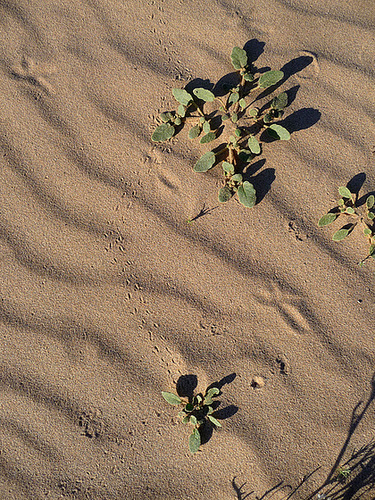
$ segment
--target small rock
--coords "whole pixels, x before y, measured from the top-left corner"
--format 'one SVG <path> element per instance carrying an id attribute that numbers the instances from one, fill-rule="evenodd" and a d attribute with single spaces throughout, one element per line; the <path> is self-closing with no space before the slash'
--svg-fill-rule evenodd
<path id="1" fill-rule="evenodd" d="M 263 377 L 258 376 L 254 376 L 252 380 L 251 385 L 254 389 L 259 389 L 265 386 L 265 381 L 263 378 Z"/>

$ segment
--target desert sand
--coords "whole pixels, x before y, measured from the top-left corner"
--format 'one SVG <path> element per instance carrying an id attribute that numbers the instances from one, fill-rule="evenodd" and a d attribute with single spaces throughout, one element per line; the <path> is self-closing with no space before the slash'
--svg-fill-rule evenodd
<path id="1" fill-rule="evenodd" d="M 374 289 L 375 259 L 368 259 L 362 268 L 357 263 L 368 254 L 368 243 L 358 227 L 343 243 L 332 241 L 332 233 L 341 227 L 338 221 L 325 228 L 317 228 L 317 220 L 337 203 L 337 189 L 352 180 L 362 195 L 374 192 L 375 6 L 373 0 L 252 0 L 195 2 L 190 0 L 72 0 L 68 1 L 0 0 L 1 298 L 0 498 L 6 500 L 147 500 L 286 500 L 375 498 L 374 394 L 375 390 Z M 216 200 L 221 177 L 218 167 L 202 175 L 192 171 L 193 164 L 210 147 L 188 140 L 186 129 L 165 144 L 150 141 L 160 113 L 176 107 L 171 88 L 183 88 L 192 81 L 213 85 L 234 70 L 229 59 L 233 46 L 245 47 L 258 69 L 283 69 L 285 78 L 279 90 L 288 92 L 290 102 L 283 121 L 292 133 L 291 140 L 266 143 L 251 176 L 258 193 L 258 204 L 247 210 L 235 198 L 222 205 Z M 161 396 L 161 391 L 176 392 L 176 384 L 189 381 L 201 392 L 214 383 L 221 388 L 218 416 L 222 424 L 193 456 L 188 450 L 189 429 Z M 342 466 L 351 473 L 340 482 L 336 470 Z"/>

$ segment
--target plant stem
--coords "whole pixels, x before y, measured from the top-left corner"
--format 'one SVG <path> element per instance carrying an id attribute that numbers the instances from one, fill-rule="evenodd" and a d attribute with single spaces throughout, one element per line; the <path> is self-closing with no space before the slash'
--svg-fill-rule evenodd
<path id="1" fill-rule="evenodd" d="M 229 163 L 233 164 L 234 166 L 234 155 L 233 146 L 231 143 L 228 148 L 229 150 Z"/>
<path id="2" fill-rule="evenodd" d="M 216 97 L 217 101 L 218 99 L 219 101 L 222 105 L 224 109 L 224 111 L 227 111 L 226 103 L 224 103 L 224 102 L 220 97 Z"/>
<path id="3" fill-rule="evenodd" d="M 228 149 L 228 146 L 227 145 L 225 146 L 217 152 L 216 151 L 215 156 L 218 156 L 224 152 Z"/>
<path id="4" fill-rule="evenodd" d="M 197 103 L 194 101 L 192 101 L 192 103 L 196 109 L 197 111 L 200 115 L 200 116 L 205 117 L 205 115 L 199 107 Z"/>
<path id="5" fill-rule="evenodd" d="M 244 75 L 242 75 L 241 82 L 240 82 L 238 94 L 239 94 L 239 100 L 242 98 L 242 91 L 246 83 L 246 81 L 244 77 Z M 237 101 L 234 106 L 234 113 L 237 113 L 239 108 L 239 101 L 238 101 Z"/>
<path id="6" fill-rule="evenodd" d="M 198 117 L 199 118 L 201 117 L 196 115 L 191 115 L 189 116 L 185 116 L 183 119 L 186 121 L 190 120 L 188 121 L 190 121 L 194 119 L 195 121 Z"/>

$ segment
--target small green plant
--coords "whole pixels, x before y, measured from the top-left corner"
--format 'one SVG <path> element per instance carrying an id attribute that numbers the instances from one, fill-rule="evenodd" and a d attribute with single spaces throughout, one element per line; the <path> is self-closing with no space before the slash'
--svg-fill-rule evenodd
<path id="1" fill-rule="evenodd" d="M 335 475 L 335 479 L 340 482 L 344 482 L 347 480 L 351 473 L 351 470 L 349 466 L 345 465 L 343 465 L 336 470 Z"/>
<path id="2" fill-rule="evenodd" d="M 351 192 L 347 187 L 341 186 L 338 191 L 341 198 L 338 201 L 338 205 L 332 209 L 318 221 L 318 226 L 322 227 L 334 222 L 337 218 L 342 216 L 348 219 L 348 222 L 340 229 L 334 233 L 332 239 L 335 241 L 340 241 L 347 237 L 353 230 L 358 223 L 362 226 L 363 232 L 369 243 L 369 253 L 365 258 L 358 263 L 361 267 L 367 259 L 371 257 L 375 259 L 375 198 L 373 194 L 367 195 L 365 203 L 360 203 L 358 199 L 358 194 Z"/>
<path id="3" fill-rule="evenodd" d="M 288 97 L 285 91 L 272 99 L 260 109 L 253 106 L 259 97 L 265 97 L 264 91 L 278 84 L 285 77 L 282 71 L 268 71 L 261 73 L 253 73 L 246 51 L 238 47 L 234 47 L 231 56 L 232 64 L 237 74 L 237 84 L 226 86 L 227 95 L 219 96 L 204 88 L 194 88 L 190 93 L 185 89 L 173 88 L 172 93 L 178 104 L 176 111 L 163 112 L 159 115 L 161 123 L 152 134 L 152 141 L 159 142 L 169 140 L 187 123 L 192 124 L 187 137 L 192 140 L 199 138 L 201 144 L 210 143 L 222 135 L 225 141 L 218 147 L 202 155 L 193 167 L 194 172 L 206 172 L 221 162 L 223 173 L 223 185 L 219 191 L 218 198 L 221 203 L 228 202 L 236 192 L 241 203 L 246 207 L 251 208 L 256 204 L 256 192 L 253 184 L 244 179 L 243 173 L 247 165 L 256 157 L 262 153 L 262 132 L 266 131 L 272 139 L 290 140 L 290 132 L 276 121 L 281 118 L 288 103 Z M 207 104 L 211 109 L 206 111 Z"/>
<path id="4" fill-rule="evenodd" d="M 183 423 L 191 424 L 193 426 L 193 430 L 189 438 L 189 448 L 191 453 L 195 453 L 198 451 L 201 444 L 201 435 L 199 430 L 202 425 L 209 422 L 216 427 L 221 427 L 220 422 L 212 415 L 214 411 L 214 397 L 221 393 L 217 387 L 212 387 L 206 390 L 205 395 L 198 393 L 188 400 L 181 399 L 178 395 L 168 392 L 162 391 L 163 398 L 170 404 L 176 406 L 183 405 L 184 408 L 177 415 L 182 418 Z"/>

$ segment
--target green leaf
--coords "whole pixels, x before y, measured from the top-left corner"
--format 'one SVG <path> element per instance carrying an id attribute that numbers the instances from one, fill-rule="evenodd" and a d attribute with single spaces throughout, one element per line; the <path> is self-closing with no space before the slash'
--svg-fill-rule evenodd
<path id="1" fill-rule="evenodd" d="M 179 116 L 183 118 L 184 116 L 185 118 L 186 110 L 186 109 L 184 105 L 180 104 L 177 109 L 177 112 Z"/>
<path id="2" fill-rule="evenodd" d="M 201 437 L 199 432 L 198 429 L 194 429 L 192 434 L 190 435 L 189 440 L 189 449 L 192 454 L 196 453 L 198 451 L 201 444 Z"/>
<path id="3" fill-rule="evenodd" d="M 208 134 L 211 130 L 210 123 L 208 121 L 205 121 L 204 125 L 203 123 L 203 130 L 205 134 Z"/>
<path id="4" fill-rule="evenodd" d="M 246 106 L 246 102 L 244 98 L 241 98 L 239 101 L 239 105 L 242 111 Z"/>
<path id="5" fill-rule="evenodd" d="M 160 119 L 165 123 L 169 122 L 173 117 L 173 114 L 170 112 L 162 112 L 160 115 Z"/>
<path id="6" fill-rule="evenodd" d="M 260 145 L 258 141 L 254 136 L 250 136 L 248 140 L 248 146 L 250 150 L 253 154 L 260 154 L 261 150 L 261 149 Z"/>
<path id="7" fill-rule="evenodd" d="M 331 223 L 337 218 L 338 214 L 334 213 L 329 213 L 320 218 L 320 219 L 318 222 L 318 226 L 321 227 L 325 226 Z"/>
<path id="8" fill-rule="evenodd" d="M 248 72 L 243 75 L 243 76 L 246 82 L 247 81 L 252 82 L 254 79 L 254 75 Z"/>
<path id="9" fill-rule="evenodd" d="M 375 218 L 375 214 L 372 212 L 368 212 L 367 217 L 371 220 L 373 220 Z"/>
<path id="10" fill-rule="evenodd" d="M 284 109 L 287 106 L 288 102 L 288 97 L 286 93 L 284 92 L 273 98 L 271 103 L 271 107 L 274 109 L 279 111 Z"/>
<path id="11" fill-rule="evenodd" d="M 355 210 L 351 207 L 347 207 L 346 209 L 346 213 L 350 214 L 354 214 L 355 212 Z"/>
<path id="12" fill-rule="evenodd" d="M 197 424 L 197 420 L 196 416 L 192 415 L 190 417 L 190 423 L 195 426 Z"/>
<path id="13" fill-rule="evenodd" d="M 214 165 L 216 158 L 216 157 L 213 151 L 204 154 L 197 162 L 193 168 L 194 172 L 205 172 L 212 168 Z"/>
<path id="14" fill-rule="evenodd" d="M 371 229 L 367 227 L 363 229 L 365 230 L 363 231 L 366 236 L 370 236 L 372 233 Z"/>
<path id="15" fill-rule="evenodd" d="M 211 399 L 220 393 L 220 390 L 216 387 L 212 387 L 206 391 L 206 393 L 204 401 L 205 405 L 209 405 L 212 404 L 213 400 Z M 239 175 L 242 177 L 241 174 L 236 174 Z M 232 178 L 233 180 L 233 177 Z"/>
<path id="16" fill-rule="evenodd" d="M 375 244 L 371 244 L 373 245 L 370 245 L 369 251 L 369 255 L 374 258 L 375 258 Z"/>
<path id="17" fill-rule="evenodd" d="M 178 116 L 174 119 L 174 124 L 177 126 L 179 126 L 182 122 L 181 118 Z"/>
<path id="18" fill-rule="evenodd" d="M 239 201 L 246 207 L 250 208 L 254 206 L 256 202 L 256 192 L 253 186 L 250 182 L 246 181 L 238 188 L 238 193 Z"/>
<path id="19" fill-rule="evenodd" d="M 235 136 L 237 137 L 241 137 L 241 129 L 237 128 L 236 128 L 234 132 Z"/>
<path id="20" fill-rule="evenodd" d="M 224 121 L 230 118 L 229 117 L 229 116 L 225 114 L 225 115 L 222 116 L 222 120 Z"/>
<path id="21" fill-rule="evenodd" d="M 181 422 L 185 424 L 190 422 L 190 417 L 191 419 L 190 415 L 186 415 L 182 420 L 183 421 Z"/>
<path id="22" fill-rule="evenodd" d="M 339 208 L 341 205 L 341 207 L 345 205 L 345 200 L 343 199 L 342 199 L 338 200 L 338 202 Z"/>
<path id="23" fill-rule="evenodd" d="M 215 95 L 210 91 L 206 89 L 202 88 L 197 88 L 193 90 L 194 95 L 200 99 L 206 102 L 211 102 L 215 100 Z"/>
<path id="24" fill-rule="evenodd" d="M 270 135 L 275 138 L 281 140 L 289 140 L 291 136 L 288 130 L 280 125 L 276 124 L 273 124 L 269 126 L 267 130 Z"/>
<path id="25" fill-rule="evenodd" d="M 153 142 L 160 142 L 165 141 L 169 139 L 173 136 L 175 132 L 175 127 L 167 123 L 164 123 L 156 128 L 151 138 Z"/>
<path id="26" fill-rule="evenodd" d="M 208 419 L 217 427 L 222 427 L 221 423 L 215 418 L 211 415 L 208 415 Z"/>
<path id="27" fill-rule="evenodd" d="M 209 132 L 200 139 L 200 143 L 203 144 L 210 142 L 216 139 L 216 136 L 214 132 Z"/>
<path id="28" fill-rule="evenodd" d="M 232 174 L 234 173 L 234 165 L 226 161 L 223 161 L 222 166 L 222 167 L 225 173 L 226 172 Z"/>
<path id="29" fill-rule="evenodd" d="M 343 186 L 340 186 L 338 190 L 339 193 L 343 198 L 352 199 L 352 194 L 348 188 Z"/>
<path id="30" fill-rule="evenodd" d="M 249 108 L 248 114 L 249 116 L 255 118 L 253 117 L 257 117 L 259 111 L 258 108 L 251 108 L 250 110 Z"/>
<path id="31" fill-rule="evenodd" d="M 347 229 L 342 228 L 335 233 L 334 232 L 333 238 L 332 236 L 333 241 L 340 241 L 347 237 L 350 231 Z"/>
<path id="32" fill-rule="evenodd" d="M 233 175 L 231 178 L 232 181 L 240 183 L 241 181 L 242 183 L 243 177 L 242 175 L 238 173 L 238 174 Z"/>
<path id="33" fill-rule="evenodd" d="M 201 394 L 197 394 L 194 398 L 195 404 L 199 405 L 203 400 L 203 396 L 202 398 Z"/>
<path id="34" fill-rule="evenodd" d="M 233 92 L 229 97 L 228 102 L 229 104 L 233 104 L 239 101 L 239 93 L 237 92 Z"/>
<path id="35" fill-rule="evenodd" d="M 219 190 L 218 196 L 218 200 L 220 203 L 224 203 L 230 200 L 233 195 L 233 193 L 231 189 L 227 186 L 225 186 Z"/>
<path id="36" fill-rule="evenodd" d="M 259 80 L 258 85 L 261 88 L 267 88 L 276 84 L 284 77 L 284 73 L 281 71 L 268 71 L 260 76 Z"/>
<path id="37" fill-rule="evenodd" d="M 366 200 L 366 205 L 368 209 L 370 209 L 374 206 L 375 202 L 375 198 L 374 195 L 369 195 L 367 199 Z"/>
<path id="38" fill-rule="evenodd" d="M 202 129 L 201 128 L 199 125 L 194 125 L 190 130 L 188 135 L 189 139 L 193 139 L 197 138 L 200 134 Z"/>
<path id="39" fill-rule="evenodd" d="M 169 392 L 162 391 L 162 395 L 163 397 L 169 404 L 174 405 L 178 405 L 182 403 L 182 401 L 179 396 Z"/>
<path id="40" fill-rule="evenodd" d="M 194 405 L 191 403 L 187 403 L 184 409 L 185 409 L 186 412 L 190 412 L 194 410 Z"/>
<path id="41" fill-rule="evenodd" d="M 185 89 L 173 88 L 172 93 L 176 100 L 181 104 L 185 106 L 189 104 L 193 99 L 191 95 Z"/>
<path id="42" fill-rule="evenodd" d="M 220 389 L 216 387 L 211 387 L 211 388 L 207 390 L 205 396 L 208 396 L 213 397 L 219 394 L 220 394 Z"/>
<path id="43" fill-rule="evenodd" d="M 211 405 L 213 402 L 213 400 L 211 396 L 206 396 L 204 400 L 204 405 L 207 406 Z"/>
<path id="44" fill-rule="evenodd" d="M 232 63 L 233 67 L 237 70 L 239 70 L 246 67 L 248 60 L 247 56 L 246 51 L 242 49 L 239 47 L 234 47 L 232 51 L 231 58 Z"/>
<path id="45" fill-rule="evenodd" d="M 237 123 L 238 119 L 238 115 L 237 113 L 233 113 L 231 116 L 231 120 L 233 123 Z"/>

